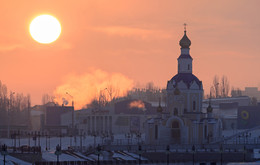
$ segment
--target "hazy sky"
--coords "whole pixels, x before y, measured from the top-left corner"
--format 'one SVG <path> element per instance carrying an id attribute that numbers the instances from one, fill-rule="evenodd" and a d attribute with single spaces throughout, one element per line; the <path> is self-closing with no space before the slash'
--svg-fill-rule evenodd
<path id="1" fill-rule="evenodd" d="M 75 80 L 79 79 L 87 75 L 94 75 L 98 72 L 103 74 L 102 78 L 94 78 L 102 81 L 108 77 L 113 79 L 114 74 L 118 75 L 128 81 L 141 85 L 153 80 L 156 86 L 165 87 L 168 80 L 177 73 L 177 59 L 180 54 L 179 41 L 183 35 L 183 23 L 187 23 L 187 33 L 192 43 L 190 52 L 193 59 L 193 72 L 203 82 L 204 88 L 207 94 L 214 75 L 226 75 L 230 81 L 231 86 L 243 88 L 247 86 L 260 86 L 260 78 L 258 74 L 260 69 L 260 19 L 259 0 L 199 0 L 193 1 L 177 0 L 80 0 L 75 1 L 63 0 L 11 0 L 1 0 L 0 13 L 1 17 L 0 36 L 0 80 L 15 92 L 31 93 L 33 104 L 40 104 L 42 94 L 47 93 L 52 93 L 58 88 L 67 84 L 70 77 Z M 54 43 L 47 45 L 39 44 L 32 39 L 29 33 L 29 25 L 32 19 L 41 14 L 50 14 L 58 18 L 62 26 L 62 32 L 60 38 Z M 77 86 L 81 81 L 73 83 Z M 74 97 L 78 93 L 73 93 Z M 95 88 L 103 88 L 104 86 Z"/>

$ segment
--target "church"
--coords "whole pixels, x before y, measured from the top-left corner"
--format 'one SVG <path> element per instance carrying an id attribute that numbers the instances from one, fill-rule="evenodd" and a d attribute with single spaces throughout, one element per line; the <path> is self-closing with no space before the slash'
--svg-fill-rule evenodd
<path id="1" fill-rule="evenodd" d="M 145 139 L 146 143 L 151 144 L 205 144 L 210 143 L 221 137 L 222 137 L 222 124 L 221 120 L 213 117 L 212 114 L 213 109 L 209 103 L 206 114 L 202 112 L 203 86 L 202 82 L 193 74 L 193 67 L 192 63 L 193 59 L 190 54 L 190 50 L 191 42 L 187 35 L 186 26 L 184 30 L 184 35 L 178 44 L 181 46 L 181 53 L 177 60 L 178 60 L 178 73 L 170 79 L 167 83 L 167 96 L 166 107 L 164 110 L 160 105 L 157 109 L 158 117 L 151 118 L 146 121 L 145 126 L 146 126 Z"/>

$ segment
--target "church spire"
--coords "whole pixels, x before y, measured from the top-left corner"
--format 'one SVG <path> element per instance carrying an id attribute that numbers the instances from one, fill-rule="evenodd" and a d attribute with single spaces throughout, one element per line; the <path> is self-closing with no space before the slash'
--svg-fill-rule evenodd
<path id="1" fill-rule="evenodd" d="M 185 22 L 184 27 L 184 35 L 180 41 L 179 44 L 181 47 L 181 54 L 178 59 L 178 73 L 192 73 L 192 58 L 189 53 L 191 42 L 189 38 L 187 37 L 186 32 L 187 32 L 186 28 L 187 24 Z"/>
<path id="2" fill-rule="evenodd" d="M 211 105 L 211 99 L 212 95 L 211 94 L 211 90 L 210 93 L 209 104 L 207 108 L 208 118 L 212 118 L 212 115 L 213 109 Z"/>
<path id="3" fill-rule="evenodd" d="M 179 44 L 181 47 L 182 48 L 189 48 L 191 44 L 191 42 L 187 36 L 186 33 L 187 32 L 186 28 L 187 24 L 185 22 L 184 25 L 184 35 L 180 41 Z"/>

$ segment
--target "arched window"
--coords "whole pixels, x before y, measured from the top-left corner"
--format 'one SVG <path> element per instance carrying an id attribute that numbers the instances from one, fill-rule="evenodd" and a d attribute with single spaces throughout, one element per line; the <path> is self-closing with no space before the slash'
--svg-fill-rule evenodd
<path id="1" fill-rule="evenodd" d="M 193 101 L 193 111 L 197 110 L 196 109 L 196 101 Z"/>
<path id="2" fill-rule="evenodd" d="M 173 121 L 172 123 L 172 127 L 171 134 L 173 135 L 171 135 L 173 139 L 174 144 L 175 143 L 179 143 L 180 142 L 181 134 L 180 129 L 180 125 L 178 121 Z"/>
<path id="3" fill-rule="evenodd" d="M 179 122 L 177 121 L 173 121 L 172 124 L 172 128 L 177 128 L 178 130 L 179 126 Z"/>
<path id="4" fill-rule="evenodd" d="M 178 109 L 176 108 L 174 108 L 174 115 L 177 116 L 178 114 Z"/>

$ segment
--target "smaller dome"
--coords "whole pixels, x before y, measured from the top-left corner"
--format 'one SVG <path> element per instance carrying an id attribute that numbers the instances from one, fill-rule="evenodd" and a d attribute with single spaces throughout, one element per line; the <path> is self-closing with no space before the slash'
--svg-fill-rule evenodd
<path id="1" fill-rule="evenodd" d="M 191 44 L 191 42 L 189 38 L 188 38 L 186 34 L 186 29 L 184 32 L 184 35 L 180 41 L 179 44 L 181 47 L 182 48 L 189 48 Z"/>

